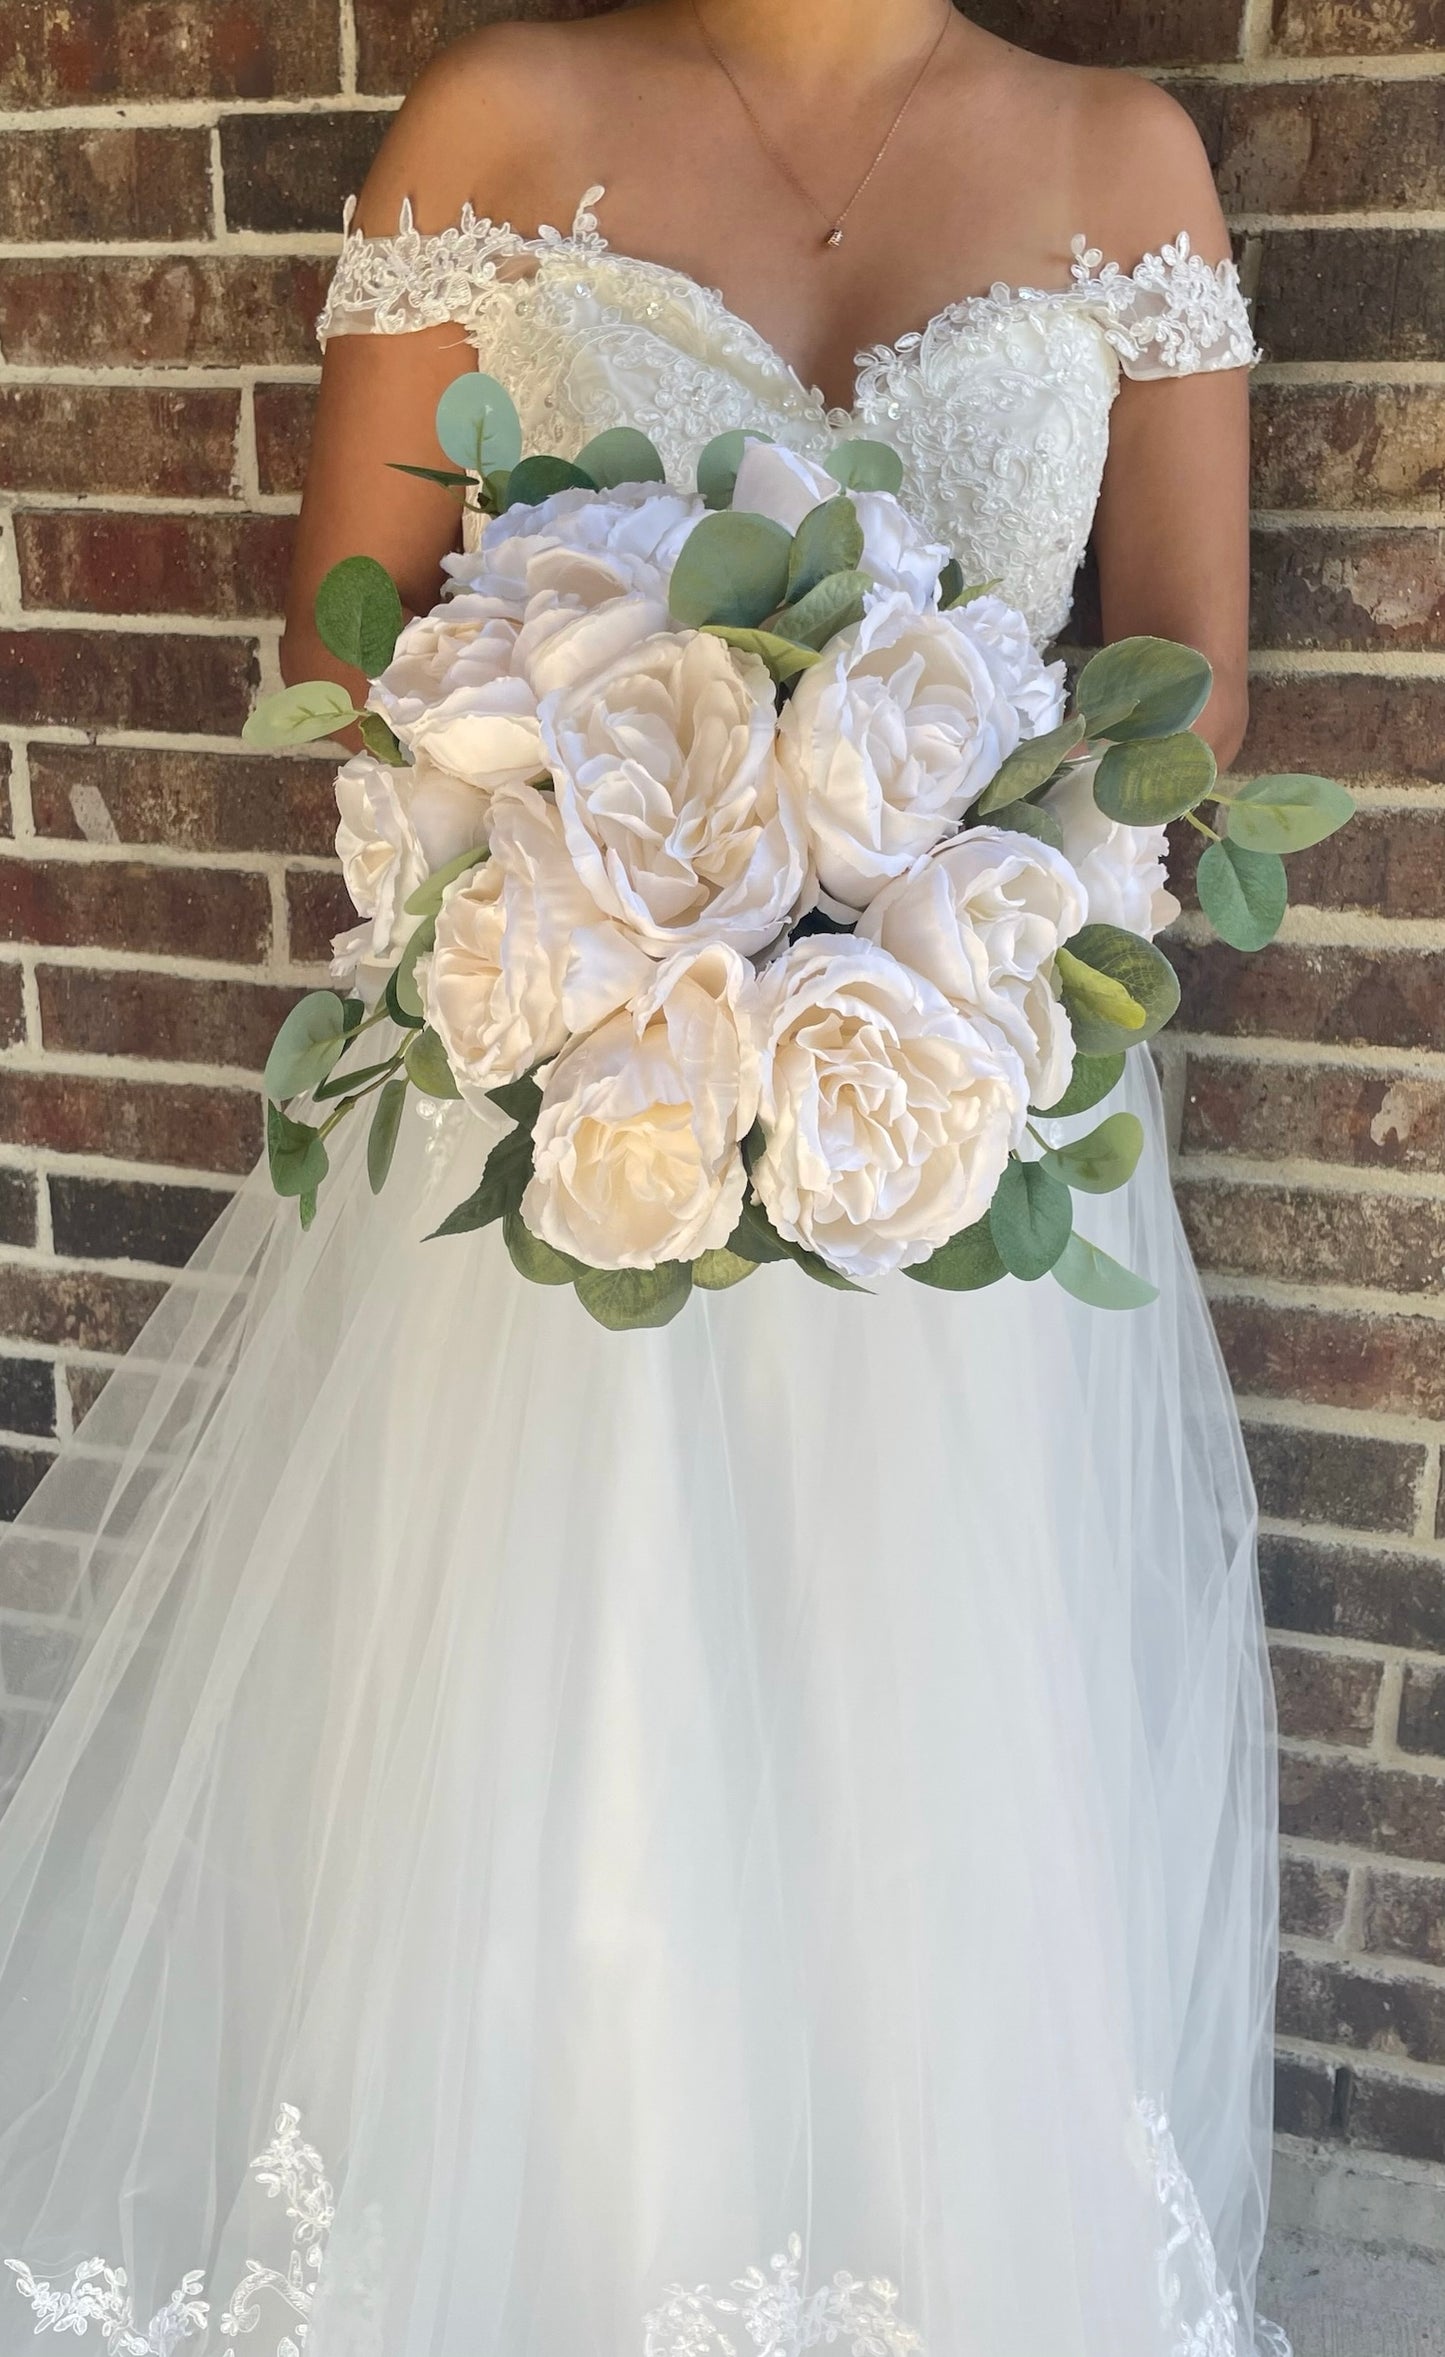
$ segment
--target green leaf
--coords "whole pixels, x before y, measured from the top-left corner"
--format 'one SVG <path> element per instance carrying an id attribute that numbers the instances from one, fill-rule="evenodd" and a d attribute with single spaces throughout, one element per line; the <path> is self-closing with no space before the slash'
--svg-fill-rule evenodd
<path id="1" fill-rule="evenodd" d="M 765 620 L 785 598 L 792 535 L 768 517 L 731 510 L 705 515 L 695 526 L 682 546 L 671 576 L 669 600 L 672 617 L 680 627 L 699 627 L 711 621 L 752 628 Z"/>
<path id="2" fill-rule="evenodd" d="M 727 1250 L 734 1255 L 748 1259 L 756 1263 L 781 1261 L 791 1257 L 790 1247 L 777 1233 L 760 1203 L 750 1199 L 745 1202 L 737 1227 L 728 1242 Z"/>
<path id="3" fill-rule="evenodd" d="M 1142 828 L 1166 824 L 1196 807 L 1213 789 L 1218 771 L 1214 754 L 1204 739 L 1190 732 L 1132 742 L 1111 744 L 1100 760 L 1094 779 L 1094 799 L 1100 810 L 1117 822 Z"/>
<path id="4" fill-rule="evenodd" d="M 366 1155 L 369 1186 L 374 1195 L 380 1193 L 388 1176 L 395 1150 L 407 1091 L 407 1081 L 399 1076 L 389 1081 L 378 1094 L 368 1134 Z"/>
<path id="5" fill-rule="evenodd" d="M 575 1280 L 577 1296 L 586 1310 L 600 1324 L 614 1332 L 666 1325 L 684 1307 L 692 1288 L 692 1270 L 688 1263 L 669 1262 L 652 1269 L 588 1269 Z"/>
<path id="6" fill-rule="evenodd" d="M 1248 851 L 1286 853 L 1305 849 L 1333 834 L 1355 814 L 1354 798 L 1335 781 L 1311 775 L 1270 775 L 1253 778 L 1230 792 L 1224 805 L 1228 838 Z"/>
<path id="7" fill-rule="evenodd" d="M 312 1089 L 325 1080 L 345 1049 L 348 1034 L 343 1003 L 334 992 L 323 991 L 309 994 L 291 1008 L 278 1031 L 265 1063 L 263 1079 L 268 1097 L 283 1101 Z"/>
<path id="8" fill-rule="evenodd" d="M 551 454 L 538 454 L 524 459 L 512 467 L 508 478 L 503 506 L 507 510 L 518 505 L 536 506 L 561 491 L 571 488 L 594 490 L 598 487 L 591 477 L 576 464 Z"/>
<path id="9" fill-rule="evenodd" d="M 698 1288 L 711 1291 L 728 1289 L 756 1272 L 760 1264 L 756 1261 L 734 1253 L 725 1247 L 702 1253 L 692 1265 L 693 1281 Z"/>
<path id="10" fill-rule="evenodd" d="M 1116 1051 L 1102 1054 L 1076 1054 L 1069 1086 L 1053 1106 L 1042 1108 L 1030 1108 L 1042 1117 L 1060 1119 L 1088 1110 L 1109 1095 L 1122 1076 L 1126 1061 L 1125 1052 Z"/>
<path id="11" fill-rule="evenodd" d="M 467 489 L 473 481 L 471 474 L 394 461 L 386 462 L 389 471 L 395 471 L 445 487 Z"/>
<path id="12" fill-rule="evenodd" d="M 271 1179 L 276 1192 L 283 1197 L 299 1197 L 315 1191 L 326 1177 L 330 1165 L 325 1145 L 315 1127 L 290 1118 L 273 1102 L 267 1106 L 267 1149 Z"/>
<path id="13" fill-rule="evenodd" d="M 410 766 L 410 759 L 390 725 L 381 714 L 371 710 L 364 710 L 357 721 L 358 731 L 366 748 L 377 758 L 391 766 L 400 767 Z"/>
<path id="14" fill-rule="evenodd" d="M 367 555 L 356 555 L 339 561 L 322 578 L 315 596 L 315 620 L 318 633 L 331 654 L 374 679 L 389 664 L 403 621 L 402 603 L 392 577 L 380 563 Z"/>
<path id="15" fill-rule="evenodd" d="M 480 1182 L 474 1192 L 452 1211 L 428 1239 L 475 1231 L 518 1209 L 532 1172 L 533 1141 L 530 1129 L 517 1128 L 507 1134 L 489 1153 Z"/>
<path id="16" fill-rule="evenodd" d="M 1083 739 L 1083 722 L 1073 715 L 1055 729 L 1021 743 L 1003 763 L 974 806 L 974 817 L 983 817 L 1015 801 L 1024 799 L 1046 786 L 1066 757 Z"/>
<path id="17" fill-rule="evenodd" d="M 314 1188 L 304 1193 L 297 1199 L 300 1224 L 303 1233 L 308 1231 L 314 1222 L 318 1207 L 318 1194 Z"/>
<path id="18" fill-rule="evenodd" d="M 397 965 L 388 981 L 385 992 L 388 1008 L 396 1019 L 410 1028 L 420 1028 L 424 1021 L 424 1012 L 415 979 L 415 968 L 419 958 L 431 951 L 435 941 L 435 918 L 425 918 L 420 922 L 404 947 Z"/>
<path id="19" fill-rule="evenodd" d="M 542 1092 L 537 1082 L 527 1074 L 487 1092 L 490 1101 L 510 1119 L 530 1130 L 534 1125 L 541 1108 Z"/>
<path id="20" fill-rule="evenodd" d="M 435 427 L 437 440 L 446 455 L 470 473 L 480 475 L 514 467 L 522 455 L 521 425 L 514 403 L 504 387 L 487 374 L 470 370 L 449 384 L 438 403 Z"/>
<path id="21" fill-rule="evenodd" d="M 856 1293 L 866 1293 L 867 1289 L 832 1267 L 818 1254 L 798 1245 L 785 1240 L 787 1256 L 814 1280 L 832 1289 Z"/>
<path id="22" fill-rule="evenodd" d="M 832 636 L 863 618 L 864 593 L 871 584 L 871 575 L 853 569 L 829 574 L 802 597 L 776 614 L 772 626 L 781 635 L 819 650 Z"/>
<path id="23" fill-rule="evenodd" d="M 1142 1307 L 1157 1299 L 1157 1288 L 1078 1234 L 1072 1235 L 1051 1272 L 1059 1284 L 1070 1294 L 1089 1305 L 1103 1309 L 1124 1310 Z"/>
<path id="24" fill-rule="evenodd" d="M 1200 858 L 1195 880 L 1200 905 L 1219 937 L 1234 948 L 1251 953 L 1264 947 L 1278 931 L 1288 903 L 1288 881 L 1284 862 L 1277 853 L 1248 851 L 1229 839 L 1210 843 Z"/>
<path id="25" fill-rule="evenodd" d="M 1212 669 L 1206 658 L 1191 648 L 1162 638 L 1139 636 L 1122 639 L 1096 653 L 1085 666 L 1076 686 L 1076 700 L 1091 736 L 1107 736 L 1119 741 L 1158 737 L 1189 729 L 1204 707 L 1212 687 Z"/>
<path id="26" fill-rule="evenodd" d="M 1043 1163 L 1011 1160 L 1003 1173 L 988 1213 L 992 1237 L 1006 1270 L 1029 1283 L 1045 1275 L 1059 1259 L 1072 1229 L 1072 1204 L 1069 1190 Z"/>
<path id="27" fill-rule="evenodd" d="M 1171 1019 L 1179 1004 L 1180 989 L 1174 970 L 1161 951 L 1140 936 L 1108 924 L 1092 924 L 1083 928 L 1058 954 L 1057 973 L 1074 1032 L 1076 1047 L 1087 1054 L 1110 1053 L 1150 1039 Z"/>
<path id="28" fill-rule="evenodd" d="M 896 495 L 903 484 L 903 464 L 898 452 L 886 443 L 859 437 L 839 443 L 823 462 L 827 472 L 846 489 L 882 491 Z"/>
<path id="29" fill-rule="evenodd" d="M 298 684 L 261 699 L 249 715 L 242 729 L 242 741 L 253 750 L 268 751 L 333 736 L 361 717 L 346 690 L 332 680 L 315 680 Z"/>
<path id="30" fill-rule="evenodd" d="M 938 585 L 939 606 L 941 610 L 949 610 L 965 593 L 965 576 L 957 557 L 950 557 L 940 571 Z"/>
<path id="31" fill-rule="evenodd" d="M 751 428 L 728 430 L 709 441 L 699 453 L 696 470 L 698 492 L 709 509 L 722 510 L 729 507 L 744 453 L 749 442 L 772 442 L 775 437 Z"/>
<path id="32" fill-rule="evenodd" d="M 585 1264 L 558 1250 L 536 1235 L 525 1224 L 518 1208 L 503 1213 L 503 1234 L 506 1247 L 518 1272 L 531 1282 L 553 1286 L 573 1283 L 585 1270 Z"/>
<path id="33" fill-rule="evenodd" d="M 412 1083 L 422 1093 L 435 1099 L 456 1100 L 460 1094 L 440 1038 L 429 1026 L 415 1034 L 405 1050 L 405 1069 Z"/>
<path id="34" fill-rule="evenodd" d="M 577 455 L 576 463 L 598 488 L 605 489 L 624 484 L 666 480 L 664 464 L 656 447 L 646 435 L 630 427 L 616 427 L 605 431 L 592 438 Z"/>
<path id="35" fill-rule="evenodd" d="M 444 894 L 451 883 L 488 859 L 489 853 L 484 846 L 461 853 L 428 876 L 408 897 L 404 904 L 405 913 L 434 918 L 440 911 Z"/>
<path id="36" fill-rule="evenodd" d="M 967 1291 L 981 1289 L 999 1281 L 1008 1273 L 993 1237 L 989 1214 L 957 1234 L 924 1262 L 907 1267 L 903 1273 L 918 1282 L 946 1290 Z"/>
<path id="37" fill-rule="evenodd" d="M 740 650 L 756 654 L 765 664 L 775 680 L 785 682 L 822 659 L 819 651 L 762 628 L 750 629 L 724 624 L 711 623 L 703 625 L 704 630 Z"/>
<path id="38" fill-rule="evenodd" d="M 1086 1136 L 1051 1150 L 1042 1159 L 1052 1174 L 1074 1189 L 1095 1194 L 1110 1193 L 1131 1179 L 1142 1152 L 1144 1137 L 1143 1123 L 1132 1112 L 1120 1111 L 1109 1116 Z"/>
<path id="39" fill-rule="evenodd" d="M 807 512 L 793 537 L 786 591 L 789 601 L 796 602 L 831 574 L 855 570 L 863 557 L 864 533 L 854 503 L 841 493 Z"/>
<path id="40" fill-rule="evenodd" d="M 1064 843 L 1063 827 L 1053 813 L 1027 801 L 1015 801 L 989 813 L 987 824 L 997 829 L 1024 834 L 1047 843 L 1054 849 L 1062 851 Z"/>
<path id="41" fill-rule="evenodd" d="M 311 1092 L 317 1101 L 330 1101 L 356 1092 L 392 1068 L 394 1059 L 389 1057 L 372 1064 L 344 1072 L 338 1070 L 326 1081 L 316 1086 Z"/>

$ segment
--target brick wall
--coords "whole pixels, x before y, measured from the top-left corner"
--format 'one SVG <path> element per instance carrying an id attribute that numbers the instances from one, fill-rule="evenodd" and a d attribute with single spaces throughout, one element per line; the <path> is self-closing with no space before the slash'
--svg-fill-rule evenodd
<path id="1" fill-rule="evenodd" d="M 1080 0 L 998 0 L 997 27 L 1063 53 L 1157 70 L 1195 112 L 1217 164 L 1268 359 L 1257 380 L 1256 705 L 1246 767 L 1319 766 L 1359 788 L 1363 817 L 1292 869 L 1299 901 L 1278 947 L 1242 962 L 1183 921 L 1186 1014 L 1167 1051 L 1183 1203 L 1239 1390 L 1265 1515 L 1264 1563 L 1285 1734 L 1286 1920 L 1280 2123 L 1287 2135 L 1445 2171 L 1445 1507 L 1440 1502 L 1445 1230 L 1445 88 L 1442 1 Z M 396 94 L 435 44 L 488 10 L 445 0 L 10 0 L 0 42 L 0 482 L 8 488 L 0 579 L 0 1510 L 13 1508 L 259 1145 L 256 1072 L 277 1017 L 339 918 L 327 763 L 243 759 L 235 736 L 255 689 L 275 682 L 275 628 L 315 376 L 311 337 L 342 195 L 358 182 Z"/>

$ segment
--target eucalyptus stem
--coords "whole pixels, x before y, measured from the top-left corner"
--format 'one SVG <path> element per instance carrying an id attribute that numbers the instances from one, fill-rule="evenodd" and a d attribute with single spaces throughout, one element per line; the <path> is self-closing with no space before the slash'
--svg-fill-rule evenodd
<path id="1" fill-rule="evenodd" d="M 1217 843 L 1222 839 L 1216 832 L 1192 810 L 1184 813 L 1185 818 L 1196 830 L 1210 841 Z"/>
<path id="2" fill-rule="evenodd" d="M 342 1098 L 333 1112 L 320 1126 L 317 1135 L 324 1140 L 345 1115 L 366 1097 L 385 1086 L 404 1062 L 405 1048 L 399 1050 L 383 1071 L 373 1080 L 354 1094 Z"/>

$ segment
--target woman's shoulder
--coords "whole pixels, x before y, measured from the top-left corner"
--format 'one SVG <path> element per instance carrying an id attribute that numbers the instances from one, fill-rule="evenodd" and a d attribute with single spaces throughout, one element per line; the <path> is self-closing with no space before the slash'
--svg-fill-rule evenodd
<path id="1" fill-rule="evenodd" d="M 1162 86 L 1129 71 L 1076 68 L 1074 156 L 1078 226 L 1097 247 L 1127 270 L 1185 232 L 1193 249 L 1211 264 L 1229 257 L 1230 243 L 1203 138 L 1187 110 Z"/>

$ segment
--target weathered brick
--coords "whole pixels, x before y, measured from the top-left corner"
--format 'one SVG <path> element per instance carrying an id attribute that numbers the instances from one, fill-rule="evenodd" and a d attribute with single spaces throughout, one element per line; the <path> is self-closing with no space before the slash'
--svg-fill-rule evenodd
<path id="1" fill-rule="evenodd" d="M 372 93 L 404 92 L 440 46 L 481 25 L 509 18 L 574 19 L 607 12 L 616 0 L 355 0 L 359 88 Z M 1013 39 L 1028 38 L 1015 30 Z"/>
<path id="2" fill-rule="evenodd" d="M 1430 2163 L 1445 2162 L 1445 2085 L 1361 2070 L 1356 2076 L 1349 2111 L 1348 2141 L 1353 2145 Z"/>
<path id="3" fill-rule="evenodd" d="M 1294 1646 L 1276 1645 L 1270 1652 L 1281 1733 L 1303 1740 L 1357 1747 L 1369 1743 L 1382 1674 L 1381 1664 Z"/>
<path id="4" fill-rule="evenodd" d="M 70 1258 L 129 1259 L 164 1265 L 183 1266 L 214 1223 L 229 1198 L 219 1190 L 150 1183 L 133 1180 L 108 1180 L 52 1173 L 49 1186 L 56 1251 Z"/>
<path id="5" fill-rule="evenodd" d="M 314 383 L 278 382 L 256 384 L 254 395 L 255 436 L 259 485 L 263 494 L 298 494 L 303 488 L 316 406 L 316 389 Z"/>
<path id="6" fill-rule="evenodd" d="M 363 112 L 352 110 L 332 114 L 234 115 L 222 122 L 221 149 L 228 226 L 239 231 L 267 233 L 338 230 L 345 198 L 359 190 L 391 118 L 390 111 Z"/>
<path id="7" fill-rule="evenodd" d="M 121 97 L 215 97 L 258 100 L 323 92 L 335 88 L 339 67 L 336 0 L 165 0 L 65 0 L 12 0 L 0 28 L 0 103 L 11 107 L 54 106 Z"/>
<path id="8" fill-rule="evenodd" d="M 1335 2079 L 1332 2066 L 1316 2058 L 1281 2054 L 1276 2057 L 1274 2087 L 1274 2125 L 1278 2133 L 1319 2139 L 1329 2132 L 1333 2110 Z"/>
<path id="9" fill-rule="evenodd" d="M 1401 1071 L 1384 1073 L 1345 1066 L 1259 1064 L 1191 1052 L 1188 1058 L 1181 1143 L 1186 1151 L 1232 1152 L 1259 1158 L 1299 1157 L 1373 1168 L 1438 1173 L 1445 1165 L 1445 1083 Z"/>
<path id="10" fill-rule="evenodd" d="M 1402 1293 L 1434 1293 L 1445 1275 L 1445 1202 L 1438 1200 L 1191 1179 L 1179 1188 L 1180 1208 L 1197 1258 L 1203 1268 L 1232 1274 L 1263 1275 L 1299 1283 L 1355 1285 Z"/>
<path id="11" fill-rule="evenodd" d="M 1252 569 L 1253 633 L 1260 644 L 1289 650 L 1435 651 L 1445 647 L 1445 532 L 1431 529 L 1318 526 L 1297 522 L 1287 531 L 1269 529 L 1254 534 Z"/>
<path id="12" fill-rule="evenodd" d="M 230 388 L 193 386 L 171 390 L 137 386 L 21 383 L 0 386 L 0 476 L 12 490 L 190 497 L 225 496 L 232 488 L 240 405 L 240 393 Z"/>
<path id="13" fill-rule="evenodd" d="M 90 127 L 0 132 L 0 238 L 21 243 L 197 239 L 211 235 L 208 137 L 204 129 Z"/>
<path id="14" fill-rule="evenodd" d="M 8 741 L 0 741 L 0 835 L 13 836 L 13 805 L 11 787 L 13 764 L 13 749 Z"/>
<path id="15" fill-rule="evenodd" d="M 1367 1948 L 1378 1953 L 1411 1958 L 1431 1965 L 1445 1966 L 1445 1878 L 1393 1872 L 1383 1867 L 1372 1867 L 1365 1878 L 1364 1935 Z"/>
<path id="16" fill-rule="evenodd" d="M 73 1419 L 77 1425 L 96 1403 L 109 1380 L 110 1369 L 77 1362 L 60 1362 L 63 1368 L 63 1377 L 70 1400 Z"/>
<path id="17" fill-rule="evenodd" d="M 239 734 L 260 676 L 254 643 L 244 638 L 39 627 L 21 631 L 0 631 L 0 719 L 23 726 L 56 722 L 87 729 L 152 730 L 220 735 Z"/>
<path id="18" fill-rule="evenodd" d="M 1262 1513 L 1281 1520 L 1332 1524 L 1359 1530 L 1409 1532 L 1414 1526 L 1417 1489 L 1426 1456 L 1422 1446 L 1374 1437 L 1247 1423 L 1244 1434 Z"/>
<path id="19" fill-rule="evenodd" d="M 1438 952 L 1275 946 L 1245 958 L 1219 944 L 1193 946 L 1170 940 L 1165 945 L 1184 987 L 1183 1023 L 1190 1029 L 1232 1035 L 1316 1040 L 1325 1045 L 1361 1044 L 1410 1049 L 1445 1050 L 1445 960 Z"/>
<path id="20" fill-rule="evenodd" d="M 40 964 L 38 973 L 42 1039 L 51 1053 L 123 1056 L 260 1070 L 279 1025 L 298 995 L 292 988 L 195 978 L 169 973 Z"/>
<path id="21" fill-rule="evenodd" d="M 1254 502 L 1265 509 L 1382 507 L 1428 503 L 1445 493 L 1445 391 L 1437 387 L 1382 385 L 1330 386 L 1264 382 L 1254 389 L 1251 410 Z"/>
<path id="22" fill-rule="evenodd" d="M 1375 1849 L 1432 1863 L 1445 1862 L 1445 1779 L 1378 1765 L 1344 1754 L 1321 1758 L 1286 1751 L 1280 1761 L 1281 1828 L 1287 1835 L 1357 1848 Z"/>
<path id="23" fill-rule="evenodd" d="M 1445 905 L 1445 826 L 1438 811 L 1363 809 L 1336 835 L 1292 857 L 1289 871 L 1292 902 L 1305 906 L 1360 909 L 1398 918 L 1434 918 Z"/>
<path id="24" fill-rule="evenodd" d="M 1272 46 L 1282 54 L 1300 56 L 1322 55 L 1363 56 L 1445 48 L 1445 8 L 1440 0 L 1274 0 Z"/>
<path id="25" fill-rule="evenodd" d="M 1288 1936 L 1332 1939 L 1341 1931 L 1348 1895 L 1349 1877 L 1347 1868 L 1307 1856 L 1287 1853 L 1280 1861 L 1280 1893 L 1281 1929 Z"/>
<path id="26" fill-rule="evenodd" d="M 175 515 L 108 515 L 96 511 L 32 510 L 18 513 L 15 525 L 24 603 L 32 608 L 130 614 L 182 614 L 218 618 L 265 617 L 283 608 L 295 526 L 291 517 L 235 514 Z"/>
<path id="27" fill-rule="evenodd" d="M 0 1446 L 0 1521 L 12 1521 L 33 1492 L 53 1461 L 53 1452 L 19 1448 L 12 1445 Z M 11 1667 L 6 1661 L 6 1682 L 10 1682 Z"/>
<path id="28" fill-rule="evenodd" d="M 1445 2061 L 1445 1987 L 1419 1979 L 1365 1972 L 1341 1961 L 1303 1957 L 1287 1950 L 1281 1958 L 1277 2005 L 1278 2026 L 1283 2036 L 1426 2062 Z"/>
<path id="29" fill-rule="evenodd" d="M 140 862 L 6 859 L 0 862 L 0 939 L 59 945 L 94 945 L 251 963 L 263 958 L 270 944 L 270 894 L 265 878 L 243 872 L 149 866 Z"/>
<path id="30" fill-rule="evenodd" d="M 336 826 L 335 758 L 247 755 L 168 748 L 35 744 L 30 749 L 31 804 L 37 834 L 48 837 L 162 844 L 193 851 L 252 851 L 326 855 L 333 849 Z"/>
<path id="31" fill-rule="evenodd" d="M 1271 361 L 1428 360 L 1445 356 L 1445 233 L 1424 230 L 1272 229 L 1264 233 L 1254 314 L 1257 336 Z"/>
<path id="32" fill-rule="evenodd" d="M 1206 138 L 1224 207 L 1232 215 L 1425 208 L 1445 202 L 1445 84 L 1435 80 L 1377 81 L 1355 75 L 1304 82 L 1217 85 L 1217 124 L 1208 124 Z"/>
<path id="33" fill-rule="evenodd" d="M 1405 1668 L 1399 1716 L 1398 1743 L 1402 1750 L 1445 1758 L 1445 1668 L 1413 1664 Z"/>
<path id="34" fill-rule="evenodd" d="M 20 1044 L 25 1035 L 22 974 L 18 963 L 0 963 L 0 1048 Z"/>
<path id="35" fill-rule="evenodd" d="M 1321 1635 L 1428 1651 L 1445 1651 L 1445 1568 L 1433 1557 L 1265 1532 L 1259 1542 L 1259 1564 L 1267 1617 L 1273 1627 L 1305 1635 Z"/>
<path id="36" fill-rule="evenodd" d="M 95 1271 L 43 1269 L 17 1262 L 0 1263 L 0 1331 L 21 1340 L 111 1354 L 126 1351 L 166 1290 L 163 1281 L 124 1277 Z"/>
<path id="37" fill-rule="evenodd" d="M 260 1101 L 249 1089 L 178 1085 L 53 1072 L 37 1073 L 0 1068 L 0 1135 L 13 1144 L 229 1174 L 246 1172 L 258 1158 L 262 1134 Z M 10 1323 L 9 1298 L 0 1287 L 0 1332 L 27 1333 L 31 1339 L 66 1339 L 58 1335 L 34 1333 Z"/>
<path id="38" fill-rule="evenodd" d="M 1290 676 L 1266 673 L 1251 679 L 1250 727 L 1237 766 L 1243 775 L 1304 768 L 1351 780 L 1445 782 L 1445 680 L 1378 678 L 1333 674 Z"/>
<path id="39" fill-rule="evenodd" d="M 55 1363 L 6 1354 L 0 1357 L 0 1426 L 9 1431 L 38 1436 L 54 1435 L 56 1427 Z"/>
<path id="40" fill-rule="evenodd" d="M 30 1173 L 12 1169 L 0 1169 L 0 1243 L 33 1247 L 37 1240 L 37 1203 L 35 1178 Z"/>
<path id="41" fill-rule="evenodd" d="M 292 959 L 303 964 L 324 964 L 330 960 L 332 935 L 355 924 L 355 912 L 337 874 L 310 870 L 292 870 L 288 875 L 286 892 L 289 940 Z"/>
<path id="42" fill-rule="evenodd" d="M 1211 1305 L 1215 1327 L 1234 1383 L 1244 1393 L 1440 1420 L 1445 1418 L 1445 1325 L 1430 1317 L 1378 1316 L 1221 1298 Z"/>
<path id="43" fill-rule="evenodd" d="M 0 345 L 15 363 L 39 367 L 113 365 L 265 366 L 304 363 L 315 359 L 314 321 L 322 303 L 330 266 L 322 257 L 176 255 L 156 257 L 26 258 L 0 261 Z"/>

